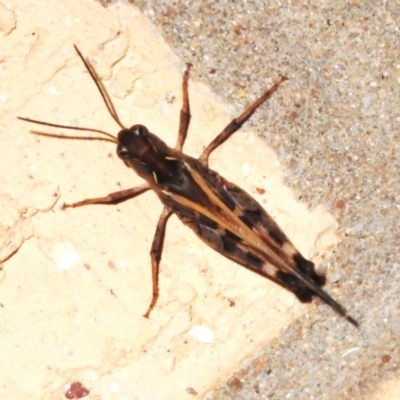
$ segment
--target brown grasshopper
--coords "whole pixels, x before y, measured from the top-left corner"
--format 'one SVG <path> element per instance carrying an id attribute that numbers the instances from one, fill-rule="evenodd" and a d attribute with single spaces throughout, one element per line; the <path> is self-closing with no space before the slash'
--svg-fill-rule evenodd
<path id="1" fill-rule="evenodd" d="M 269 98 L 287 78 L 282 75 L 277 82 L 238 117 L 232 120 L 203 151 L 198 160 L 187 155 L 182 152 L 191 118 L 188 91 L 189 72 L 191 65 L 187 64 L 182 83 L 183 103 L 181 111 L 178 138 L 174 148 L 168 147 L 160 138 L 153 134 L 143 125 L 134 125 L 128 129 L 121 123 L 110 98 L 94 69 L 75 45 L 77 52 L 97 87 L 111 116 L 121 128 L 117 137 L 97 129 L 73 127 L 49 123 L 22 117 L 17 118 L 28 122 L 60 128 L 94 132 L 106 136 L 98 139 L 110 141 L 117 144 L 117 156 L 147 182 L 139 186 L 112 193 L 104 197 L 88 199 L 71 204 L 64 204 L 64 208 L 71 207 L 78 207 L 90 204 L 116 204 L 137 196 L 150 189 L 156 193 L 164 207 L 158 222 L 150 253 L 151 257 L 153 294 L 149 307 L 144 316 L 148 318 L 157 301 L 159 294 L 158 284 L 160 263 L 166 226 L 169 217 L 174 213 L 182 222 L 193 230 L 201 240 L 218 252 L 241 265 L 275 282 L 294 293 L 301 302 L 309 302 L 314 294 L 357 327 L 359 323 L 349 315 L 346 309 L 326 293 L 321 287 L 325 282 L 325 277 L 316 274 L 313 263 L 303 257 L 268 213 L 249 194 L 208 167 L 208 159 L 211 153 L 241 127 L 259 106 Z M 61 137 L 70 137 L 50 134 L 43 134 L 48 136 Z"/>

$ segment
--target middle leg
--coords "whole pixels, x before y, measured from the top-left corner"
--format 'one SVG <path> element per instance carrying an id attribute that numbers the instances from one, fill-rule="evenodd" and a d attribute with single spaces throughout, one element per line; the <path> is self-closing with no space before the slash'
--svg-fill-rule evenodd
<path id="1" fill-rule="evenodd" d="M 154 307 L 157 301 L 159 294 L 159 264 L 161 259 L 164 241 L 166 225 L 168 220 L 172 213 L 173 212 L 166 207 L 164 207 L 157 224 L 156 230 L 153 241 L 150 254 L 151 255 L 152 273 L 152 284 L 153 290 L 152 295 L 152 299 L 149 306 L 147 312 L 143 315 L 145 318 L 149 318 L 150 313 Z"/>
<path id="2" fill-rule="evenodd" d="M 206 148 L 202 153 L 199 158 L 206 165 L 208 165 L 208 159 L 211 153 L 224 142 L 244 124 L 259 106 L 269 98 L 287 78 L 282 75 L 279 80 L 266 92 L 258 99 L 251 104 L 239 117 L 233 119 L 223 130 Z"/>
<path id="3" fill-rule="evenodd" d="M 132 198 L 137 196 L 150 189 L 149 184 L 145 183 L 141 185 L 133 188 L 111 193 L 106 196 L 97 198 L 87 199 L 77 202 L 70 204 L 66 204 L 64 203 L 62 207 L 63 209 L 80 207 L 85 205 L 94 204 L 112 204 L 114 205 Z"/>

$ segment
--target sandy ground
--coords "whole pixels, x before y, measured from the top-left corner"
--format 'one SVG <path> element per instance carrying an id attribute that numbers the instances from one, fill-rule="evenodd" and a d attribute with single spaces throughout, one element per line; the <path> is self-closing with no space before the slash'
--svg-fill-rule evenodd
<path id="1" fill-rule="evenodd" d="M 277 4 L 190 4 L 143 3 L 142 9 L 159 27 L 158 31 L 131 4 L 104 6 L 90 0 L 46 3 L 30 1 L 0 4 L 1 48 L 0 100 L 2 149 L 0 176 L 2 279 L 0 289 L 1 316 L 0 391 L 2 399 L 63 399 L 71 382 L 79 382 L 90 391 L 89 399 L 170 399 L 202 398 L 220 382 L 228 382 L 208 398 L 218 399 L 285 398 L 397 398 L 398 321 L 397 202 L 397 128 L 399 120 L 398 9 L 367 7 L 355 3 L 334 6 L 297 3 L 289 7 Z M 253 130 L 244 129 L 212 156 L 212 167 L 247 190 L 270 211 L 301 251 L 328 272 L 328 290 L 352 311 L 362 324 L 358 332 L 322 304 L 301 305 L 287 292 L 225 259 L 204 246 L 173 217 L 169 223 L 161 269 L 159 302 L 149 322 L 143 318 L 151 293 L 149 250 L 161 205 L 151 192 L 117 207 L 97 206 L 61 211 L 60 204 L 98 196 L 139 184 L 141 180 L 122 165 L 110 143 L 58 140 L 28 134 L 32 126 L 15 119 L 19 115 L 59 123 L 100 128 L 115 134 L 117 130 L 71 45 L 76 43 L 93 64 L 113 98 L 122 122 L 145 124 L 169 144 L 174 145 L 181 102 L 181 75 L 185 61 L 195 64 L 190 89 L 193 119 L 185 150 L 195 156 L 237 113 L 283 73 L 291 78 L 255 116 Z M 160 31 L 174 50 L 174 55 L 162 39 Z M 256 354 L 254 362 L 239 371 Z"/>

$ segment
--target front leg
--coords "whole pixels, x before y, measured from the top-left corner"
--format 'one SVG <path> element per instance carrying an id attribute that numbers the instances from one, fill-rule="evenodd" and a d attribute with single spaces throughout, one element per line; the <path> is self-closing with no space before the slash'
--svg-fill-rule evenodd
<path id="1" fill-rule="evenodd" d="M 164 241 L 165 233 L 166 226 L 168 219 L 173 212 L 166 207 L 164 207 L 157 224 L 156 230 L 153 241 L 150 254 L 151 255 L 152 273 L 152 284 L 153 290 L 152 299 L 149 306 L 147 312 L 143 315 L 145 318 L 149 318 L 150 313 L 154 307 L 157 301 L 159 294 L 159 289 L 158 285 L 159 279 L 159 264 L 161 259 Z"/>
<path id="2" fill-rule="evenodd" d="M 176 146 L 175 144 L 175 149 L 181 151 L 183 147 L 187 134 L 189 126 L 191 116 L 190 111 L 190 105 L 188 91 L 188 86 L 189 72 L 192 65 L 188 63 L 186 65 L 186 69 L 184 73 L 182 85 L 182 96 L 183 100 L 182 107 L 180 113 L 179 131 Z"/>

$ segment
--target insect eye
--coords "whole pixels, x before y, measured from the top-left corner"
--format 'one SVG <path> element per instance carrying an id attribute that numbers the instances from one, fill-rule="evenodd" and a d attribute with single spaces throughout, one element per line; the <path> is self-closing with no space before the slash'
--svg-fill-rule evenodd
<path id="1" fill-rule="evenodd" d="M 120 144 L 117 147 L 117 155 L 122 159 L 129 158 L 130 155 L 128 149 Z"/>
<path id="2" fill-rule="evenodd" d="M 143 125 L 140 125 L 139 124 L 132 126 L 130 129 L 131 132 L 137 136 L 145 136 L 149 133 L 147 128 Z"/>

